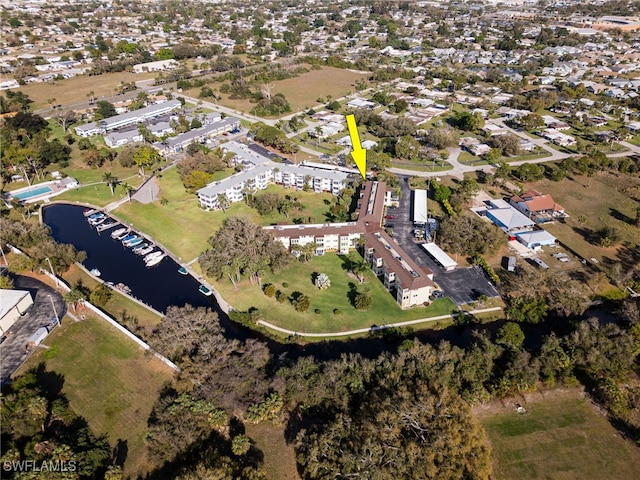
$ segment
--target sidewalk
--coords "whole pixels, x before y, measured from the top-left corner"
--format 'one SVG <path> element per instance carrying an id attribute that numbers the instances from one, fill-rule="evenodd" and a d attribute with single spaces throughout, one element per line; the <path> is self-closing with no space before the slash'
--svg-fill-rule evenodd
<path id="1" fill-rule="evenodd" d="M 265 327 L 285 334 L 303 337 L 312 337 L 316 338 L 348 336 L 394 328 L 408 326 L 451 318 L 454 316 L 449 314 L 434 317 L 412 320 L 391 324 L 387 324 L 365 328 L 341 332 L 315 333 L 306 333 L 293 331 L 276 326 L 263 320 L 258 320 L 256 323 Z M 493 307 L 489 308 L 464 312 L 472 315 L 502 310 L 501 307 Z"/>

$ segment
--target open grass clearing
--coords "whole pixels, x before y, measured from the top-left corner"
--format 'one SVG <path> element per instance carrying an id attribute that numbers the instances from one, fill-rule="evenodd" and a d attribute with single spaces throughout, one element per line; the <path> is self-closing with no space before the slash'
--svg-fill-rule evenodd
<path id="1" fill-rule="evenodd" d="M 297 262 L 278 274 L 268 273 L 263 280 L 263 285 L 270 282 L 289 297 L 295 292 L 301 292 L 310 298 L 310 309 L 306 312 L 297 312 L 288 300 L 283 305 L 265 295 L 257 284 L 251 284 L 247 281 L 242 282 L 236 291 L 227 279 L 216 283 L 223 297 L 229 300 L 235 309 L 244 311 L 254 306 L 261 311 L 266 321 L 283 328 L 306 333 L 325 333 L 346 331 L 391 323 L 449 314 L 456 309 L 453 303 L 448 299 L 438 300 L 428 307 L 416 307 L 406 310 L 402 310 L 391 295 L 370 270 L 366 272 L 364 284 L 359 284 L 357 278 L 348 272 L 349 261 L 344 257 L 330 252 L 322 256 L 315 257 L 308 263 Z M 373 301 L 372 307 L 366 311 L 359 311 L 351 304 L 351 297 L 356 289 L 361 291 L 366 287 L 370 288 Z M 313 278 L 320 273 L 327 273 L 332 285 L 326 290 L 320 291 L 313 283 Z M 334 309 L 339 309 L 342 313 L 337 315 L 333 313 Z M 321 313 L 315 314 L 317 308 Z"/>
<path id="2" fill-rule="evenodd" d="M 168 169 L 158 181 L 160 192 L 158 198 L 164 198 L 169 202 L 162 206 L 159 201 L 144 205 L 137 202 L 126 203 L 113 212 L 116 216 L 131 224 L 162 244 L 183 260 L 189 261 L 198 256 L 208 247 L 207 241 L 220 227 L 225 218 L 237 215 L 244 216 L 259 224 L 268 225 L 282 222 L 293 223 L 295 219 L 307 219 L 311 217 L 313 223 L 325 223 L 329 207 L 324 203 L 332 198 L 331 194 L 298 191 L 274 185 L 259 193 L 271 192 L 298 198 L 303 206 L 302 210 L 292 210 L 288 217 L 276 211 L 264 216 L 243 202 L 233 203 L 225 212 L 221 210 L 207 212 L 201 208 L 196 196 L 186 191 L 175 169 Z"/>
<path id="3" fill-rule="evenodd" d="M 533 188 L 543 193 L 552 195 L 555 201 L 564 207 L 569 216 L 565 222 L 555 222 L 544 227 L 561 242 L 581 257 L 587 259 L 596 258 L 600 263 L 604 260 L 628 263 L 634 260 L 622 254 L 622 250 L 628 250 L 619 246 L 625 244 L 630 248 L 638 244 L 638 229 L 631 224 L 640 205 L 636 199 L 640 198 L 640 178 L 632 175 L 616 175 L 604 173 L 595 177 L 577 176 L 558 182 L 547 180 L 527 184 L 525 188 Z M 596 232 L 607 226 L 615 228 L 619 236 L 619 245 L 605 248 L 599 245 Z"/>
<path id="4" fill-rule="evenodd" d="M 640 477 L 640 449 L 631 442 L 621 437 L 602 412 L 595 409 L 589 400 L 583 396 L 577 388 L 555 392 L 528 394 L 525 399 L 509 400 L 487 407 L 483 406 L 475 408 L 480 421 L 486 429 L 493 448 L 493 478 L 500 479 L 599 479 L 620 480 Z M 517 400 L 527 410 L 524 414 L 517 413 L 514 406 Z"/>
<path id="5" fill-rule="evenodd" d="M 360 79 L 367 78 L 368 74 L 355 72 L 350 70 L 328 67 L 324 67 L 318 70 L 311 70 L 296 77 L 278 81 L 270 82 L 274 86 L 272 94 L 283 93 L 290 104 L 292 112 L 298 112 L 315 106 L 317 98 L 322 97 L 326 99 L 329 94 L 333 100 L 355 91 L 355 82 Z M 228 95 L 222 94 L 219 104 L 247 113 L 253 109 L 255 104 L 246 99 L 230 99 Z"/>
<path id="6" fill-rule="evenodd" d="M 95 76 L 81 75 L 52 83 L 34 83 L 21 86 L 20 90 L 31 98 L 34 102 L 31 109 L 36 110 L 49 107 L 48 99 L 55 98 L 55 104 L 63 105 L 81 101 L 87 101 L 89 92 L 93 92 L 97 100 L 105 100 L 113 103 L 119 100 L 117 89 L 121 82 L 135 82 L 156 77 L 154 73 L 137 74 L 126 72 L 118 72 L 116 73 L 107 73 Z"/>
<path id="7" fill-rule="evenodd" d="M 261 467 L 265 472 L 266 478 L 270 479 L 287 480 L 300 480 L 297 470 L 295 458 L 295 453 L 292 445 L 288 445 L 285 439 L 284 426 L 275 425 L 270 422 L 265 421 L 256 425 L 245 423 L 246 433 L 255 443 L 255 446 L 263 453 L 264 457 Z"/>
<path id="8" fill-rule="evenodd" d="M 64 377 L 63 392 L 67 397 L 74 412 L 84 417 L 97 435 L 107 434 L 112 448 L 120 440 L 125 441 L 128 453 L 124 466 L 125 475 L 143 474 L 150 469 L 144 437 L 148 418 L 162 386 L 174 376 L 172 370 L 154 357 L 145 356 L 144 351 L 106 322 L 90 316 L 82 322 L 74 322 L 68 318 L 44 341 L 49 349 L 38 349 L 23 366 L 18 373 L 23 372 L 44 362 L 47 371 L 54 372 Z"/>

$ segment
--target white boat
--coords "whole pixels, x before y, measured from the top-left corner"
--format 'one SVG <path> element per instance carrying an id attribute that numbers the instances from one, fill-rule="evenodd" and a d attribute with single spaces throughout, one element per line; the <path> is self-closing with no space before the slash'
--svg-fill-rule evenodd
<path id="1" fill-rule="evenodd" d="M 95 209 L 87 209 L 89 208 L 85 209 L 83 213 L 85 217 L 88 217 L 95 214 L 95 213 L 99 211 Z"/>
<path id="2" fill-rule="evenodd" d="M 153 251 L 153 249 L 156 247 L 153 245 L 149 245 L 139 250 L 134 249 L 134 252 L 138 255 L 143 256 L 148 254 Z"/>
<path id="3" fill-rule="evenodd" d="M 111 228 L 118 224 L 118 222 L 114 221 L 111 222 L 102 224 L 97 227 L 97 231 L 100 232 Z"/>
<path id="4" fill-rule="evenodd" d="M 144 261 L 146 262 L 155 257 L 163 254 L 163 252 L 161 251 L 156 251 L 148 254 L 144 257 Z"/>
<path id="5" fill-rule="evenodd" d="M 88 272 L 97 277 L 99 277 L 101 276 L 101 272 L 96 268 L 93 268 Z"/>
<path id="6" fill-rule="evenodd" d="M 167 256 L 167 254 L 162 254 L 158 256 L 156 256 L 145 262 L 145 263 L 147 267 L 151 267 L 159 263 L 160 263 L 161 260 Z"/>
<path id="7" fill-rule="evenodd" d="M 123 227 L 118 229 L 117 229 L 111 233 L 111 237 L 115 239 L 120 235 L 123 234 L 129 230 L 125 227 Z"/>
<path id="8" fill-rule="evenodd" d="M 95 219 L 93 219 L 89 220 L 89 223 L 94 226 L 100 225 L 102 223 L 106 221 L 108 217 L 103 215 L 102 217 L 98 217 Z"/>
<path id="9" fill-rule="evenodd" d="M 117 240 L 122 240 L 128 236 L 130 235 L 131 231 L 130 229 L 125 229 L 125 230 L 113 238 L 114 238 Z"/>

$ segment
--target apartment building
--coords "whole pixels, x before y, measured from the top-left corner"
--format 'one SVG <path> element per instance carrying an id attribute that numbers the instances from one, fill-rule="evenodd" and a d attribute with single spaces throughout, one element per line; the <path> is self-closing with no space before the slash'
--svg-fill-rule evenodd
<path id="1" fill-rule="evenodd" d="M 163 144 L 159 142 L 153 145 L 163 153 L 178 153 L 193 143 L 202 143 L 214 137 L 219 136 L 226 132 L 229 132 L 240 127 L 240 123 L 239 119 L 232 117 L 227 117 L 223 119 L 183 133 L 167 139 Z"/>
<path id="2" fill-rule="evenodd" d="M 317 192 L 330 192 L 336 196 L 345 188 L 348 172 L 328 170 L 299 165 L 276 163 L 247 146 L 236 142 L 230 142 L 222 146 L 224 149 L 235 154 L 234 163 L 242 166 L 243 170 L 239 173 L 220 181 L 211 183 L 196 192 L 203 208 L 210 209 L 220 209 L 219 198 L 224 194 L 229 202 L 235 202 L 242 201 L 245 193 L 249 191 L 254 192 L 266 189 L 269 183 L 275 183 L 290 188 L 303 189 L 307 186 Z"/>
<path id="3" fill-rule="evenodd" d="M 391 193 L 384 182 L 367 181 L 361 190 L 357 208 L 358 216 L 357 221 L 331 224 L 296 225 L 282 225 L 263 227 L 293 253 L 302 246 L 315 243 L 316 247 L 315 251 L 316 255 L 322 255 L 327 252 L 335 252 L 341 254 L 347 254 L 364 240 L 364 257 L 374 272 L 396 299 L 401 308 L 405 309 L 428 302 L 433 288 L 433 274 L 430 270 L 418 266 L 408 255 L 382 228 L 384 208 L 393 202 Z"/>
<path id="4" fill-rule="evenodd" d="M 173 100 L 153 105 L 147 107 L 86 124 L 75 127 L 76 134 L 82 137 L 87 137 L 100 134 L 104 134 L 110 131 L 144 122 L 147 120 L 163 115 L 182 108 L 181 102 L 177 100 Z"/>

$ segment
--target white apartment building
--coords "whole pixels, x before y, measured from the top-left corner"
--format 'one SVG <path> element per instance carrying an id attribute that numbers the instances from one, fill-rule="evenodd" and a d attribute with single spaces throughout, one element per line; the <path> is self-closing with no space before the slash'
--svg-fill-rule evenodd
<path id="1" fill-rule="evenodd" d="M 349 173 L 340 171 L 328 170 L 299 165 L 283 164 L 273 162 L 248 146 L 235 142 L 230 142 L 222 147 L 226 150 L 232 152 L 236 155 L 234 162 L 238 165 L 243 165 L 243 171 L 223 180 L 211 183 L 196 192 L 202 207 L 208 209 L 220 209 L 219 198 L 224 194 L 229 202 L 235 202 L 242 201 L 245 193 L 263 190 L 271 183 L 279 184 L 288 188 L 303 189 L 307 186 L 317 192 L 330 192 L 334 195 L 338 195 L 345 187 Z"/>

